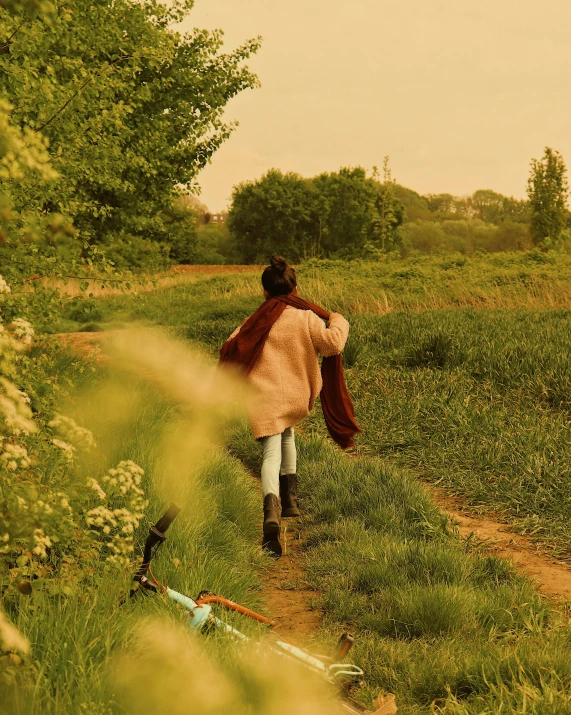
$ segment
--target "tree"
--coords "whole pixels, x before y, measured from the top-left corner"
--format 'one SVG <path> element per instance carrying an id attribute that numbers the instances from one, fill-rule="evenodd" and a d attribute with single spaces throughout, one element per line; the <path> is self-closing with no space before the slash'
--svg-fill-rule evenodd
<path id="1" fill-rule="evenodd" d="M 500 225 L 505 221 L 526 223 L 528 219 L 528 202 L 505 196 L 492 190 L 483 189 L 475 191 L 468 200 L 468 205 L 470 217 L 479 219 L 485 222 Z"/>
<path id="2" fill-rule="evenodd" d="M 466 199 L 454 196 L 445 192 L 444 194 L 429 194 L 424 197 L 427 203 L 429 210 L 433 213 L 433 217 L 441 220 L 452 219 L 460 219 L 468 216 L 467 204 Z"/>
<path id="3" fill-rule="evenodd" d="M 343 167 L 337 172 L 321 174 L 313 179 L 312 183 L 318 196 L 317 200 L 319 223 L 321 230 L 320 247 L 325 256 L 356 256 L 363 249 L 375 215 L 374 205 L 377 187 L 374 181 L 366 176 L 365 170 L 360 167 Z"/>
<path id="4" fill-rule="evenodd" d="M 398 243 L 397 229 L 404 219 L 404 207 L 394 194 L 389 171 L 385 177 L 386 181 L 382 184 L 375 178 L 368 177 L 362 167 L 343 167 L 338 172 L 324 173 L 311 179 L 273 169 L 258 181 L 245 182 L 234 187 L 233 200 L 228 219 L 228 226 L 246 262 L 267 261 L 273 253 L 281 253 L 293 261 L 309 257 L 355 257 L 367 254 L 371 247 L 380 250 L 383 244 L 388 251 Z"/>
<path id="5" fill-rule="evenodd" d="M 385 156 L 383 166 L 383 182 L 379 184 L 375 200 L 376 215 L 372 223 L 372 230 L 370 234 L 376 246 L 383 251 L 395 249 L 399 243 L 398 227 L 404 222 L 405 214 L 404 206 L 396 196 L 395 185 L 389 166 L 389 157 Z M 378 172 L 375 166 L 373 178 L 377 179 Z"/>
<path id="6" fill-rule="evenodd" d="M 197 227 L 199 218 L 192 202 L 187 199 L 192 197 L 184 196 L 176 200 L 171 207 L 162 212 L 161 216 L 167 235 L 166 243 L 169 247 L 170 258 L 177 264 L 190 264 L 194 262 L 197 244 Z"/>
<path id="7" fill-rule="evenodd" d="M 185 208 L 191 211 L 196 217 L 197 221 L 201 224 L 208 223 L 211 217 L 208 207 L 202 202 L 201 202 L 197 196 L 189 194 L 182 194 L 175 202 L 175 206 L 180 209 Z M 208 213 L 208 220 L 204 219 Z"/>
<path id="8" fill-rule="evenodd" d="M 566 167 L 561 154 L 547 146 L 543 156 L 540 160 L 532 159 L 527 191 L 529 199 L 531 219 L 531 234 L 534 245 L 548 247 L 560 241 L 567 224 L 569 212 L 567 206 L 567 202 L 569 191 Z"/>
<path id="9" fill-rule="evenodd" d="M 491 223 L 498 224 L 502 222 L 504 210 L 504 197 L 500 194 L 492 190 L 481 189 L 473 193 L 468 202 L 470 210 L 471 217 L 479 219 L 487 223 Z"/>
<path id="10" fill-rule="evenodd" d="M 315 195 L 311 188 L 309 181 L 292 172 L 284 174 L 280 170 L 272 169 L 258 181 L 244 182 L 234 187 L 231 206 L 228 216 L 228 226 L 242 252 L 242 258 L 246 263 L 267 262 L 273 253 L 280 253 L 293 262 L 313 253 L 318 233 Z"/>
<path id="11" fill-rule="evenodd" d="M 396 197 L 403 206 L 407 223 L 418 220 L 430 220 L 432 215 L 428 207 L 427 200 L 417 192 L 401 185 L 393 182 L 393 189 Z"/>
<path id="12" fill-rule="evenodd" d="M 192 0 L 178 0 L 166 6 L 155 0 L 113 0 L 82 0 L 53 4 L 49 22 L 41 16 L 33 17 L 25 13 L 32 0 L 12 3 L 23 10 L 15 16 L 0 8 L 0 47 L 0 91 L 13 107 L 13 121 L 48 139 L 51 164 L 60 177 L 54 184 L 28 183 L 14 189 L 13 205 L 18 212 L 40 215 L 54 211 L 72 218 L 79 237 L 97 243 L 114 236 L 140 236 L 165 241 L 169 234 L 163 219 L 181 187 L 189 191 L 195 186 L 197 174 L 234 128 L 222 120 L 222 112 L 229 99 L 258 82 L 243 63 L 258 48 L 259 40 L 252 40 L 230 53 L 221 53 L 222 33 L 196 30 L 186 36 L 171 30 L 192 8 Z"/>

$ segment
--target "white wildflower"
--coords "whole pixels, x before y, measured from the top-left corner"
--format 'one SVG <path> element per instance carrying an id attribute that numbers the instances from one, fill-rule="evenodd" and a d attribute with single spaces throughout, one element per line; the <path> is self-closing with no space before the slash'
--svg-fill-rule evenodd
<path id="1" fill-rule="evenodd" d="M 94 478 L 89 478 L 87 481 L 88 486 L 95 491 L 101 500 L 103 500 L 106 498 L 106 494 L 103 490 L 98 482 Z"/>
<path id="2" fill-rule="evenodd" d="M 54 512 L 50 504 L 46 503 L 42 500 L 37 500 L 36 503 L 36 507 L 41 510 L 46 514 L 50 515 Z"/>
<path id="3" fill-rule="evenodd" d="M 21 445 L 8 443 L 1 447 L 2 451 L 0 451 L 0 465 L 2 465 L 11 471 L 14 471 L 19 468 L 24 469 L 30 466 L 31 462 L 29 456 L 25 447 Z"/>
<path id="4" fill-rule="evenodd" d="M 57 413 L 52 420 L 47 424 L 55 431 L 56 431 L 77 448 L 86 451 L 95 448 L 96 443 L 92 433 L 87 429 L 80 426 L 71 418 Z"/>
<path id="5" fill-rule="evenodd" d="M 0 610 L 0 645 L 4 651 L 12 652 L 16 651 L 25 654 L 29 652 L 29 643 L 16 627 L 9 622 L 4 612 Z"/>
<path id="6" fill-rule="evenodd" d="M 144 470 L 132 461 L 121 461 L 117 467 L 109 470 L 108 474 L 103 477 L 102 481 L 107 490 L 107 496 L 96 480 L 92 479 L 88 481 L 89 486 L 97 492 L 101 498 L 106 498 L 111 501 L 118 500 L 121 505 L 114 508 L 102 505 L 91 509 L 86 515 L 87 524 L 100 530 L 103 534 L 109 538 L 105 543 L 108 552 L 107 561 L 120 565 L 128 563 L 132 557 L 134 534 L 143 517 L 146 504 L 143 491 L 140 486 Z"/>
<path id="7" fill-rule="evenodd" d="M 28 321 L 18 318 L 8 325 L 8 328 L 17 340 L 24 345 L 28 346 L 32 344 L 34 336 L 34 330 L 32 326 Z"/>
<path id="8" fill-rule="evenodd" d="M 102 480 L 112 485 L 118 487 L 122 495 L 125 495 L 131 491 L 142 496 L 143 491 L 139 486 L 145 471 L 135 463 L 129 460 L 119 462 L 118 468 L 110 469 L 107 476 Z"/>
<path id="9" fill-rule="evenodd" d="M 45 558 L 47 555 L 46 549 L 52 545 L 51 539 L 44 533 L 43 529 L 34 529 L 34 535 L 35 547 L 33 548 L 33 552 L 41 557 Z"/>
<path id="10" fill-rule="evenodd" d="M 72 462 L 74 457 L 74 453 L 75 451 L 73 447 L 69 444 L 61 440 L 55 438 L 51 440 L 53 444 L 62 450 L 68 462 Z"/>
<path id="11" fill-rule="evenodd" d="M 87 523 L 92 526 L 103 527 L 107 523 L 112 527 L 116 527 L 118 523 L 114 516 L 112 511 L 105 506 L 100 506 L 92 509 L 86 514 Z"/>
<path id="12" fill-rule="evenodd" d="M 23 402 L 30 406 L 31 403 L 31 398 L 27 395 L 26 391 L 18 390 L 18 394 L 19 394 Z"/>
<path id="13" fill-rule="evenodd" d="M 28 433 L 36 431 L 37 427 L 31 419 L 32 415 L 31 410 L 25 399 L 26 395 L 16 388 L 16 386 L 4 377 L 0 377 L 0 415 L 3 415 L 7 427 L 15 434 L 24 433 Z"/>
<path id="14" fill-rule="evenodd" d="M 2 276 L 0 274 L 0 294 L 7 294 L 11 293 L 11 289 L 10 287 Z"/>

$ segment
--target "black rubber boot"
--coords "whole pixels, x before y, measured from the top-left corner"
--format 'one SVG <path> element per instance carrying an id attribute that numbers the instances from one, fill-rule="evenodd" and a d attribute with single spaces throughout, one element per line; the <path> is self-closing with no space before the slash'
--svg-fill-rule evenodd
<path id="1" fill-rule="evenodd" d="M 280 475 L 280 496 L 282 508 L 281 515 L 283 518 L 296 517 L 300 515 L 297 499 L 297 474 L 292 474 L 290 475 Z"/>
<path id="2" fill-rule="evenodd" d="M 282 552 L 282 548 L 279 537 L 280 535 L 280 517 L 279 515 L 280 505 L 278 497 L 274 494 L 270 493 L 264 499 L 264 514 L 262 547 L 276 556 L 281 556 Z"/>

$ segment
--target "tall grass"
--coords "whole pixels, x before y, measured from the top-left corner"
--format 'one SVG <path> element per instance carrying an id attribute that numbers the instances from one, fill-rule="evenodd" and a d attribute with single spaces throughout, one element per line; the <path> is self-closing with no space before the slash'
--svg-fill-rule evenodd
<path id="1" fill-rule="evenodd" d="M 560 310 L 520 310 L 514 311 L 451 311 L 354 318 L 362 341 L 362 354 L 358 367 L 351 371 L 350 384 L 355 397 L 357 414 L 365 432 L 360 441 L 361 449 L 388 458 L 396 464 L 415 470 L 422 478 L 436 481 L 450 492 L 462 495 L 474 509 L 491 509 L 555 551 L 561 557 L 570 558 L 569 476 L 571 472 L 571 437 L 569 432 L 571 372 L 571 312 Z"/>
<path id="2" fill-rule="evenodd" d="M 240 462 L 208 444 L 208 435 L 199 429 L 219 399 L 208 390 L 209 375 L 196 373 L 189 355 L 180 366 L 180 350 L 161 338 L 163 380 L 148 378 L 153 366 L 152 342 L 146 356 L 147 374 L 113 380 L 108 370 L 84 364 L 67 351 L 45 345 L 34 350 L 34 375 L 43 379 L 48 391 L 35 396 L 37 409 L 49 412 L 61 400 L 51 386 L 66 380 L 70 399 L 64 407 L 91 429 L 99 443 L 98 451 L 78 464 L 78 479 L 66 485 L 70 491 L 82 483 L 81 476 L 97 476 L 122 458 L 136 460 L 146 471 L 144 490 L 149 497 L 148 522 L 154 522 L 173 498 L 185 507 L 169 531 L 168 544 L 159 551 L 153 569 L 159 579 L 176 589 L 194 596 L 205 588 L 257 609 L 263 609 L 258 592 L 262 573 L 270 560 L 259 550 L 259 500 L 255 487 Z M 54 551 L 52 557 L 57 566 L 48 585 L 41 579 L 32 580 L 31 596 L 14 588 L 6 560 L 1 560 L 2 607 L 31 644 L 31 656 L 21 662 L 5 655 L 0 662 L 0 711 L 15 714 L 135 713 L 135 684 L 139 674 L 161 649 L 160 637 L 182 643 L 186 637 L 172 630 L 177 622 L 184 629 L 184 612 L 163 597 L 127 599 L 134 562 L 124 570 L 104 563 L 97 550 L 77 550 L 61 557 Z M 247 683 L 269 676 L 260 664 L 251 673 L 241 672 L 235 661 L 249 656 L 230 647 L 219 668 L 210 663 L 215 691 L 203 694 L 201 712 L 223 713 L 228 711 L 216 700 L 216 687 L 231 687 L 237 712 L 258 712 L 274 695 L 253 696 Z M 177 698 L 173 683 L 166 687 L 167 665 L 157 667 L 154 676 L 144 684 L 144 697 L 155 704 Z M 222 647 L 216 638 L 189 647 L 198 661 L 208 663 L 207 649 L 217 662 Z M 321 695 L 303 687 L 294 704 L 312 700 L 318 713 Z M 145 634 L 137 629 L 151 617 L 163 619 Z M 118 684 L 115 672 L 118 657 L 129 675 Z M 177 401 L 168 390 L 174 375 L 181 389 Z M 240 622 L 240 628 L 259 637 L 259 627 Z M 195 377 L 194 384 L 184 384 L 183 376 L 190 370 Z M 194 695 L 190 684 L 182 684 L 187 700 Z M 55 467 L 44 460 L 42 467 L 48 475 Z M 147 525 L 138 533 L 139 544 L 145 539 Z M 176 654 L 170 651 L 171 665 Z M 204 444 L 192 440 L 198 436 Z"/>
<path id="3" fill-rule="evenodd" d="M 365 313 L 347 314 L 352 325 L 345 362 L 350 371 L 349 385 L 355 397 L 358 417 L 365 432 L 359 442 L 361 451 L 377 454 L 415 471 L 423 478 L 437 481 L 454 493 L 463 495 L 474 509 L 492 509 L 566 558 L 568 554 L 570 515 L 568 488 L 570 441 L 568 425 L 571 406 L 571 314 L 567 308 L 548 308 L 491 309 L 401 310 L 379 315 L 370 304 Z M 402 283 L 401 305 L 415 306 L 409 300 L 421 285 L 440 294 L 442 304 L 453 303 L 447 276 L 465 280 L 468 293 L 494 285 L 500 291 L 517 278 L 521 291 L 540 283 L 547 289 L 554 285 L 570 285 L 568 257 L 533 253 L 484 257 L 473 260 L 442 258 L 345 266 L 332 263 L 300 268 L 300 286 L 311 288 L 313 279 L 324 284 L 334 307 L 345 301 L 344 296 L 372 295 L 382 280 Z M 214 356 L 224 340 L 259 303 L 257 276 L 237 277 L 216 276 L 175 290 L 160 291 L 133 299 L 120 298 L 99 302 L 109 318 L 161 323 L 186 339 L 206 346 Z M 307 425 L 316 429 L 321 420 L 316 414 Z M 527 306 L 524 292 L 518 298 Z M 314 299 L 328 296 L 311 294 Z"/>
<path id="4" fill-rule="evenodd" d="M 119 276 L 115 278 L 107 278 L 103 275 L 100 279 L 75 277 L 39 279 L 37 285 L 49 290 L 56 290 L 70 297 L 81 297 L 88 296 L 97 298 L 154 291 L 158 288 L 172 287 L 195 282 L 198 276 L 213 274 L 240 274 L 260 271 L 259 266 L 226 265 L 217 266 L 201 265 L 173 266 L 169 272 L 148 274 L 144 273 L 132 275 L 129 279 Z M 34 287 L 30 286 L 27 291 L 33 291 Z"/>
<path id="5" fill-rule="evenodd" d="M 352 655 L 368 674 L 360 696 L 367 703 L 378 688 L 396 693 L 400 713 L 442 713 L 521 712 L 526 701 L 534 713 L 567 712 L 570 705 L 571 668 L 565 654 L 571 643 L 571 631 L 568 624 L 532 590 L 529 583 L 506 562 L 481 553 L 479 548 L 459 540 L 449 521 L 435 507 L 412 475 L 376 458 L 347 458 L 322 438 L 300 438 L 300 478 L 307 552 L 305 562 L 307 578 L 322 594 L 320 603 L 325 615 L 325 629 L 353 628 L 359 635 Z M 232 449 L 254 470 L 259 466 L 259 455 L 248 445 L 243 432 L 235 436 Z"/>
<path id="6" fill-rule="evenodd" d="M 527 253 L 497 254 L 468 258 L 461 256 L 405 258 L 387 258 L 385 262 L 369 262 L 311 261 L 298 267 L 298 279 L 301 295 L 330 309 L 352 314 L 383 315 L 393 312 L 438 310 L 449 308 L 500 309 L 530 308 L 571 308 L 571 255 L 527 251 Z M 180 326 L 191 302 L 199 313 L 207 313 L 209 304 L 221 303 L 244 317 L 261 299 L 260 268 L 253 267 L 223 267 L 231 271 L 218 275 L 192 271 L 140 287 L 133 286 L 131 294 L 119 288 L 109 289 L 95 286 L 83 294 L 73 282 L 66 290 L 71 297 L 71 302 L 58 321 L 52 321 L 46 328 L 51 332 L 72 330 L 94 321 L 74 312 L 82 295 L 101 297 L 99 308 L 103 313 L 97 322 L 158 322 L 164 325 Z M 203 320 L 217 323 L 218 317 L 204 315 Z"/>

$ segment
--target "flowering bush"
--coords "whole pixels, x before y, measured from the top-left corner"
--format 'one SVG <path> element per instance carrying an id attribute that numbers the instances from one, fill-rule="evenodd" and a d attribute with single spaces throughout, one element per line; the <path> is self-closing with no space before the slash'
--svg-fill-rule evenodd
<path id="1" fill-rule="evenodd" d="M 48 424 L 48 426 L 65 438 L 68 443 L 72 443 L 77 449 L 88 450 L 95 448 L 96 445 L 92 433 L 88 430 L 80 426 L 71 418 L 57 414 Z"/>
<path id="2" fill-rule="evenodd" d="M 20 388 L 27 351 L 32 345 L 35 335 L 32 327 L 26 320 L 16 319 L 6 326 L 0 324 L 0 566 L 5 566 L 0 571 L 0 579 L 9 594 L 13 586 L 25 593 L 30 591 L 32 582 L 53 592 L 69 592 L 74 580 L 82 579 L 82 589 L 86 586 L 83 569 L 86 554 L 115 567 L 126 567 L 133 559 L 134 534 L 143 517 L 146 503 L 141 485 L 143 470 L 132 461 L 123 461 L 100 478 L 81 479 L 76 468 L 77 454 L 87 454 L 97 447 L 92 433 L 65 415 L 33 414 L 31 397 Z M 5 615 L 0 610 L 0 649 L 9 650 L 18 640 Z M 0 275 L 0 304 L 3 295 L 9 295 L 10 288 Z M 63 562 L 77 564 L 75 574 L 60 567 Z M 25 653 L 25 638 L 18 650 Z M 66 580 L 65 589 L 61 588 L 62 579 Z"/>
<path id="3" fill-rule="evenodd" d="M 101 486 L 95 479 L 90 479 L 90 486 L 102 501 L 107 500 L 107 504 L 98 506 L 88 511 L 86 515 L 87 523 L 104 535 L 105 539 L 104 545 L 107 553 L 106 560 L 111 563 L 122 564 L 129 563 L 132 557 L 134 533 L 143 517 L 147 503 L 144 498 L 144 493 L 140 486 L 143 470 L 132 461 L 121 461 L 116 469 L 111 469 L 102 480 L 105 490 Z"/>

